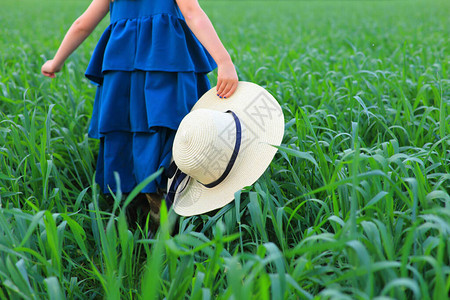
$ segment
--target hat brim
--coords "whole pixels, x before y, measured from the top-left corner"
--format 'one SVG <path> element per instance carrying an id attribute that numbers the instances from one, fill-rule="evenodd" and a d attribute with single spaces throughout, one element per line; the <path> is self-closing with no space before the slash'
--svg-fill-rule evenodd
<path id="1" fill-rule="evenodd" d="M 264 172 L 271 162 L 277 150 L 273 145 L 280 145 L 284 134 L 284 118 L 281 107 L 273 96 L 263 88 L 253 83 L 240 81 L 236 90 L 232 96 L 227 99 L 221 99 L 217 96 L 216 87 L 212 88 L 200 98 L 191 111 L 203 108 L 224 112 L 231 110 L 238 116 L 242 127 L 242 138 L 241 147 L 235 163 L 227 177 L 217 186 L 209 188 L 192 178 L 186 181 L 175 195 L 173 205 L 174 211 L 178 214 L 184 216 L 197 215 L 220 208 L 233 201 L 235 192 L 246 186 L 252 185 Z M 169 178 L 167 187 L 171 185 L 173 178 Z"/>

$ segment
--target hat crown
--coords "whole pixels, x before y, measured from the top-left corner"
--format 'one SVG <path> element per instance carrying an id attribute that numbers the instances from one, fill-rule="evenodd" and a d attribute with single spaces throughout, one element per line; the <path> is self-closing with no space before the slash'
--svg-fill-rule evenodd
<path id="1" fill-rule="evenodd" d="M 221 138 L 221 134 L 236 132 L 236 126 L 232 115 L 228 113 L 207 109 L 200 109 L 193 111 L 184 118 L 180 124 L 173 146 L 173 159 L 180 170 L 203 184 L 208 184 L 215 181 L 221 177 L 225 170 L 233 154 L 233 148 L 229 144 L 229 138 Z M 231 140 L 235 141 L 236 135 L 234 134 Z"/>

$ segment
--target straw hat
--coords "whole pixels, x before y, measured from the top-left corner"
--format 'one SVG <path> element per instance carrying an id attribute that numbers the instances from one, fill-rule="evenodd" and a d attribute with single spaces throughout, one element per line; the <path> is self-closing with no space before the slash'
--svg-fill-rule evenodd
<path id="1" fill-rule="evenodd" d="M 281 107 L 272 95 L 263 88 L 253 83 L 240 81 L 236 92 L 227 99 L 218 99 L 215 87 L 210 90 L 201 97 L 191 111 L 181 122 L 175 137 L 173 147 L 173 161 L 168 171 L 168 193 L 166 199 L 169 206 L 172 202 L 176 213 L 185 216 L 198 215 L 224 206 L 234 199 L 234 193 L 244 187 L 253 184 L 264 172 L 272 160 L 277 150 L 273 145 L 280 145 L 284 132 L 284 119 Z"/>

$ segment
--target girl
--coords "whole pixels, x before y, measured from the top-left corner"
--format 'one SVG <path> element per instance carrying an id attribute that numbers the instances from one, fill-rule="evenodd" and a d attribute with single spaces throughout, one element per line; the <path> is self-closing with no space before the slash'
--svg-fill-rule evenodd
<path id="1" fill-rule="evenodd" d="M 202 94 L 211 88 L 206 74 L 218 66 L 217 97 L 225 99 L 233 94 L 237 87 L 238 80 L 235 68 L 228 53 L 222 44 L 209 19 L 196 0 L 93 0 L 85 12 L 72 24 L 54 57 L 43 64 L 41 71 L 43 75 L 52 78 L 60 71 L 66 59 L 91 33 L 102 19 L 110 12 L 110 24 L 103 34 L 95 49 L 85 75 L 97 85 L 97 90 L 93 113 L 88 136 L 100 139 L 100 146 L 97 164 L 96 181 L 106 195 L 117 190 L 114 172 L 119 172 L 122 192 L 128 193 L 138 184 L 161 167 L 167 168 L 170 162 L 173 138 L 181 120 L 189 111 Z M 162 194 L 168 178 L 162 175 L 142 190 L 141 196 L 147 199 L 153 220 L 157 223 Z"/>

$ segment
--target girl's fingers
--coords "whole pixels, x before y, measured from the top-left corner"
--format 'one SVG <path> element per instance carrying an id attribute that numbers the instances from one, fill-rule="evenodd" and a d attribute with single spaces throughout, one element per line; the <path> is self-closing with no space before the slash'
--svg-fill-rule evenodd
<path id="1" fill-rule="evenodd" d="M 238 85 L 237 80 L 229 80 L 229 81 L 222 83 L 220 87 L 220 91 L 219 89 L 217 95 L 222 98 L 227 98 L 231 96 L 234 92 L 236 90 L 237 86 Z"/>
<path id="2" fill-rule="evenodd" d="M 223 97 L 226 98 L 232 95 L 231 91 L 233 87 L 233 82 L 228 82 L 230 83 L 227 83 L 226 87 L 223 91 Z"/>
<path id="3" fill-rule="evenodd" d="M 217 90 L 217 95 L 220 97 L 224 97 L 226 93 L 227 89 L 227 87 L 229 84 L 229 80 L 219 79 L 218 78 L 218 82 L 216 90 Z"/>
<path id="4" fill-rule="evenodd" d="M 229 97 L 234 93 L 237 88 L 238 84 L 237 82 L 233 82 L 230 86 L 226 86 L 228 87 L 228 90 L 224 96 L 224 98 L 228 98 Z"/>
<path id="5" fill-rule="evenodd" d="M 226 83 L 223 83 L 221 87 L 221 91 L 218 94 L 220 98 L 226 97 L 226 95 L 229 89 L 230 83 L 228 82 L 224 82 Z"/>
<path id="6" fill-rule="evenodd" d="M 48 77 L 53 78 L 55 78 L 55 73 L 45 72 L 47 71 L 43 71 L 41 72 L 44 76 Z"/>
<path id="7" fill-rule="evenodd" d="M 216 88 L 217 94 L 217 96 L 220 96 L 222 92 L 223 88 L 223 81 L 220 79 L 218 79 Z"/>
<path id="8" fill-rule="evenodd" d="M 231 80 L 226 80 L 228 81 L 222 80 L 218 81 L 217 88 L 216 87 L 217 92 L 217 96 L 221 98 L 227 98 L 231 96 L 236 90 L 238 83 L 238 81 L 233 79 Z"/>

